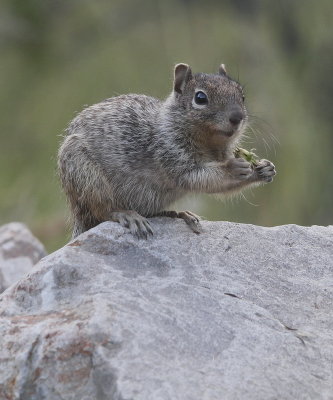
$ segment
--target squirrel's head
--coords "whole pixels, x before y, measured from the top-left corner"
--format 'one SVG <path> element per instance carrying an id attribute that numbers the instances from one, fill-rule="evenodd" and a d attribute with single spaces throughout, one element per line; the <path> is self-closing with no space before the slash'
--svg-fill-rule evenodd
<path id="1" fill-rule="evenodd" d="M 227 74 L 224 64 L 220 65 L 219 70 L 217 74 L 203 74 L 205 73 L 192 74 L 191 68 L 186 64 L 176 64 L 174 73 L 173 101 L 176 103 L 177 107 L 183 109 L 187 124 L 193 126 L 194 131 L 199 132 L 208 132 L 223 136 L 226 140 L 239 136 L 245 126 L 247 119 L 247 113 L 244 103 L 244 96 L 242 88 L 240 84 L 230 78 Z"/>

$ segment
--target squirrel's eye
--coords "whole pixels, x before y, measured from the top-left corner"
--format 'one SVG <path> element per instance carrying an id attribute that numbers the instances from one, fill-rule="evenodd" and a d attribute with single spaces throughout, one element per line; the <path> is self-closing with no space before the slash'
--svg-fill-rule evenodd
<path id="1" fill-rule="evenodd" d="M 245 96 L 243 94 L 242 96 L 242 100 L 244 103 L 245 99 Z"/>
<path id="2" fill-rule="evenodd" d="M 208 103 L 208 99 L 206 94 L 204 92 L 200 91 L 199 91 L 195 93 L 195 95 L 194 99 L 196 104 L 200 105 L 204 105 Z"/>

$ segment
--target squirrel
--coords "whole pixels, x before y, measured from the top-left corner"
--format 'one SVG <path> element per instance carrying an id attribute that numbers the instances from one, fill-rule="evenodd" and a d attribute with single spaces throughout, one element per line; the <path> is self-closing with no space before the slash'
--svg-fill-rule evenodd
<path id="1" fill-rule="evenodd" d="M 236 158 L 234 153 L 247 124 L 248 117 L 244 102 L 245 98 L 241 85 L 228 76 L 224 64 L 220 65 L 217 74 L 193 73 L 189 65 L 181 63 L 174 67 L 173 91 L 164 101 L 144 95 L 129 94 L 113 97 L 86 108 L 70 122 L 58 153 L 58 169 L 63 189 L 69 201 L 74 222 L 72 238 L 108 219 L 117 222 L 142 239 L 154 234 L 147 217 L 164 216 L 183 219 L 196 234 L 202 232 L 199 217 L 189 211 L 168 211 L 167 206 L 190 192 L 213 193 L 228 193 L 253 185 L 270 182 L 276 173 L 274 165 L 269 160 L 260 160 L 255 166 L 241 158 Z"/>

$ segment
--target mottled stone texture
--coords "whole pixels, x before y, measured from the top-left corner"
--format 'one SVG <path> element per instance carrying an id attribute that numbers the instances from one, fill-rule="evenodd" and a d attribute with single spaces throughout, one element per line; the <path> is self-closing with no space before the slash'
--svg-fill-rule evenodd
<path id="1" fill-rule="evenodd" d="M 333 227 L 303 227 L 292 225 L 270 228 L 222 222 L 203 222 L 204 234 L 193 234 L 183 222 L 167 219 L 151 219 L 155 237 L 146 241 L 134 238 L 122 227 L 114 223 L 104 223 L 80 236 L 70 244 L 45 258 L 26 276 L 0 296 L 0 398 L 27 400 L 115 400 L 202 400 L 333 399 Z"/>
<path id="2" fill-rule="evenodd" d="M 20 223 L 10 223 L 0 227 L 0 293 L 8 287 L 19 280 L 24 275 L 29 272 L 33 265 L 37 263 L 40 259 L 46 255 L 44 247 L 31 233 L 26 226 Z"/>

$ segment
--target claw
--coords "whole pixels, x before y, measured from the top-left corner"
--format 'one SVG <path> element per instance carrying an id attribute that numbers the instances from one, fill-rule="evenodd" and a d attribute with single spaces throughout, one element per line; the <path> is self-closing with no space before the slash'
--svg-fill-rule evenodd
<path id="1" fill-rule="evenodd" d="M 194 233 L 200 234 L 203 230 L 201 226 L 199 217 L 193 213 L 189 211 L 181 211 L 183 212 L 178 212 L 178 218 L 182 218 Z"/>
<path id="2" fill-rule="evenodd" d="M 268 183 L 273 181 L 273 178 L 276 174 L 275 168 L 274 164 L 267 160 L 260 160 L 259 164 L 256 166 L 255 171 L 259 180 L 263 181 Z"/>
<path id="3" fill-rule="evenodd" d="M 126 210 L 122 211 L 115 211 L 111 213 L 110 218 L 112 221 L 120 223 L 120 225 L 129 229 L 131 233 L 139 239 L 148 239 L 148 236 L 153 236 L 153 231 L 148 221 L 143 217 L 135 211 L 131 210 Z"/>
<path id="4" fill-rule="evenodd" d="M 149 222 L 146 220 L 143 221 L 143 222 L 147 231 L 149 235 L 153 236 L 153 231 L 151 227 Z"/>
<path id="5" fill-rule="evenodd" d="M 183 219 L 193 232 L 199 234 L 203 232 L 203 230 L 200 223 L 200 217 L 193 213 L 189 211 L 183 211 L 179 212 L 175 211 L 162 211 L 158 213 L 153 216 L 160 216 L 174 218 L 179 218 Z"/>

